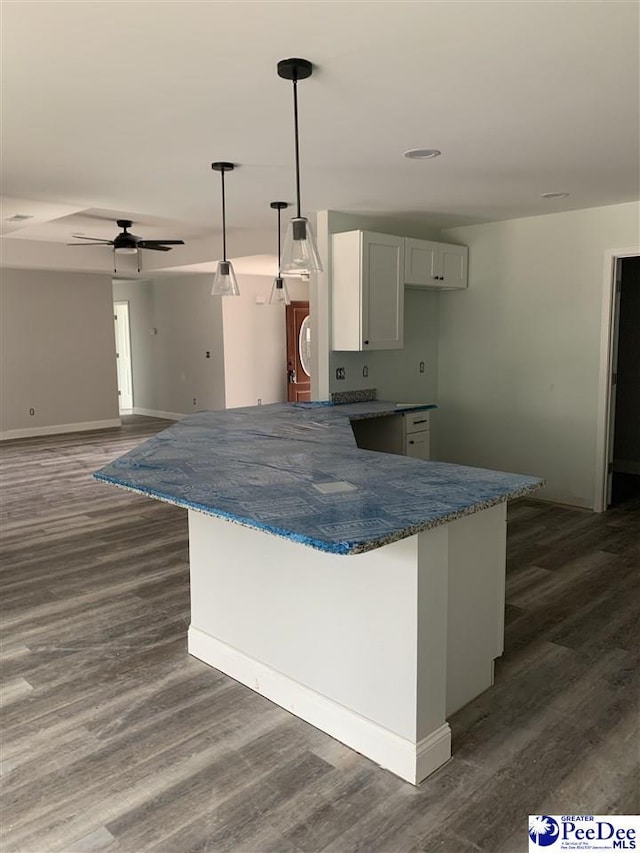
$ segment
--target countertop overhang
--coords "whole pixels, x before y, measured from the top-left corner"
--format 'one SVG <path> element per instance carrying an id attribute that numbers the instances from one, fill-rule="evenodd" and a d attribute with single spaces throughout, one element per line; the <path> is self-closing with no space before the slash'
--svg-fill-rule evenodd
<path id="1" fill-rule="evenodd" d="M 540 478 L 362 450 L 357 447 L 349 421 L 436 408 L 433 404 L 402 405 L 381 401 L 341 404 L 319 403 L 279 404 L 195 413 L 178 422 L 93 474 L 96 479 L 163 501 L 283 537 L 329 553 L 350 555 L 365 552 L 533 491 L 544 484 Z"/>

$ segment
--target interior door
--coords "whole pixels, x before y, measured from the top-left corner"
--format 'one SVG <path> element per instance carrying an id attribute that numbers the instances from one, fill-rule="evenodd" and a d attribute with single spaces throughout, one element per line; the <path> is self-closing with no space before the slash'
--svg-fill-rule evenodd
<path id="1" fill-rule="evenodd" d="M 131 362 L 129 312 L 128 302 L 115 302 L 114 307 L 115 341 L 116 347 L 117 379 L 120 411 L 133 409 L 132 369 Z"/>
<path id="2" fill-rule="evenodd" d="M 296 402 L 311 401 L 311 333 L 308 301 L 295 301 L 286 307 L 287 363 L 287 398 L 289 402 Z"/>

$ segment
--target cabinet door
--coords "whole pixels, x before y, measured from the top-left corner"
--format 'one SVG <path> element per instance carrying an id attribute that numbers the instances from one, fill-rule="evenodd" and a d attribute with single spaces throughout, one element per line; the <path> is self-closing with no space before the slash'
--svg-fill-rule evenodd
<path id="1" fill-rule="evenodd" d="M 440 275 L 444 278 L 440 282 L 440 286 L 449 289 L 453 289 L 466 288 L 468 284 L 468 247 L 449 244 L 439 244 L 441 257 L 440 264 Z"/>
<path id="2" fill-rule="evenodd" d="M 362 232 L 362 350 L 385 349 L 401 349 L 403 345 L 404 279 L 404 261 L 403 238 L 367 232 Z"/>
<path id="3" fill-rule="evenodd" d="M 431 289 L 455 289 L 466 288 L 468 283 L 468 273 L 467 269 L 468 255 L 468 248 L 464 246 L 405 238 L 405 284 L 410 286 L 423 287 Z"/>
<path id="4" fill-rule="evenodd" d="M 430 460 L 430 431 L 423 431 L 411 433 L 406 436 L 405 449 L 405 455 L 411 457 L 426 460 Z"/>
<path id="5" fill-rule="evenodd" d="M 405 285 L 437 287 L 439 282 L 439 258 L 438 253 L 440 244 L 428 241 L 409 238 L 405 238 Z"/>

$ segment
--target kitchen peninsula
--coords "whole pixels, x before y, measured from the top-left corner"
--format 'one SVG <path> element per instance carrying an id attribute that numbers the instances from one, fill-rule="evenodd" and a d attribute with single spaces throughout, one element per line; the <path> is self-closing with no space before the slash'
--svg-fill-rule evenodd
<path id="1" fill-rule="evenodd" d="M 372 402 L 338 405 L 319 403 L 284 404 L 199 413 L 186 418 L 95 473 L 97 479 L 188 508 L 191 585 L 190 653 L 226 673 L 416 785 L 451 756 L 451 735 L 445 718 L 492 684 L 494 659 L 502 654 L 507 500 L 531 492 L 543 483 L 538 478 L 420 460 L 357 448 L 350 421 L 398 413 L 394 403 Z"/>

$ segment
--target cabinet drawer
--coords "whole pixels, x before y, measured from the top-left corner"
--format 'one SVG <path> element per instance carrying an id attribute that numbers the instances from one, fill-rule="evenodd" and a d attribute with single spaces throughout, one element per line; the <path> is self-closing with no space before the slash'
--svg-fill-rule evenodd
<path id="1" fill-rule="evenodd" d="M 414 432 L 427 430 L 431 427 L 429 423 L 430 417 L 429 412 L 419 411 L 420 412 L 407 413 L 404 415 L 405 421 L 405 434 L 409 434 Z"/>
<path id="2" fill-rule="evenodd" d="M 430 432 L 426 429 L 408 434 L 405 439 L 405 455 L 409 457 L 421 459 L 427 461 L 430 459 Z"/>

